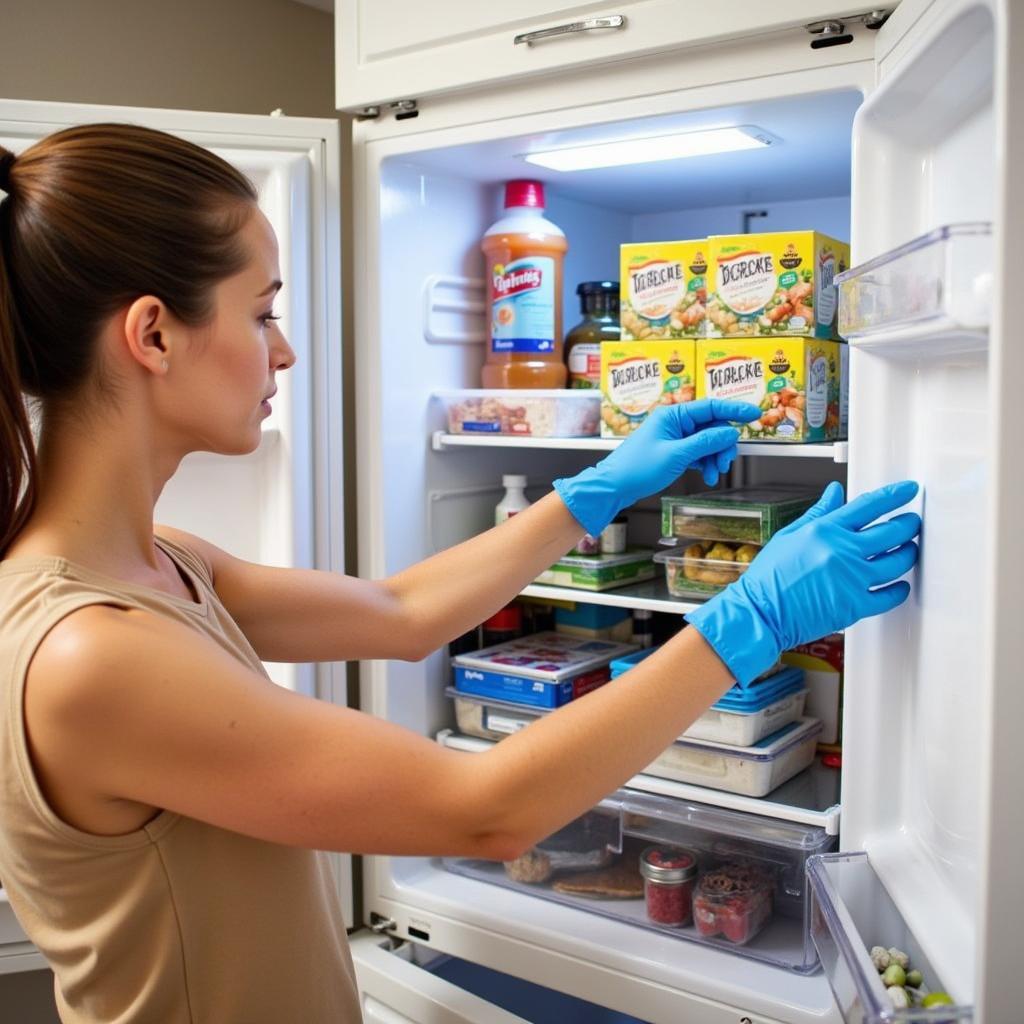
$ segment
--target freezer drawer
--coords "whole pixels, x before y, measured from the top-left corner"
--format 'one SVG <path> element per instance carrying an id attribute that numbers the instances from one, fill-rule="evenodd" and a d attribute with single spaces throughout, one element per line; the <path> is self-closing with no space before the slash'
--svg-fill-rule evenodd
<path id="1" fill-rule="evenodd" d="M 621 789 L 598 806 L 508 864 L 465 858 L 447 858 L 443 865 L 453 873 L 582 910 L 688 942 L 705 943 L 799 973 L 814 972 L 818 957 L 807 935 L 808 904 L 805 869 L 808 856 L 831 848 L 835 840 L 821 829 L 761 818 L 753 815 Z"/>
<path id="2" fill-rule="evenodd" d="M 846 1024 L 881 1024 L 891 1022 L 927 1022 L 934 1024 L 970 1024 L 974 1019 L 973 1007 L 896 1008 L 870 955 L 873 947 L 895 948 L 909 955 L 909 967 L 919 970 L 924 980 L 916 991 L 922 995 L 942 991 L 942 982 L 871 865 L 867 852 L 813 856 L 808 863 L 808 875 L 811 892 L 811 936 Z M 903 988 L 917 1004 L 923 1000 L 909 986 Z"/>

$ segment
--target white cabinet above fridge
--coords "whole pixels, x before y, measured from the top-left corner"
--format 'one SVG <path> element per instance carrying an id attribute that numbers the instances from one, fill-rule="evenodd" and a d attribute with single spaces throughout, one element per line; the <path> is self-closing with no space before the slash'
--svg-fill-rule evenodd
<path id="1" fill-rule="evenodd" d="M 402 0 L 338 0 L 335 10 L 336 54 L 336 106 L 357 113 L 374 106 L 382 113 L 411 114 L 415 108 L 390 105 L 483 86 L 511 86 L 523 79 L 567 72 L 641 56 L 733 40 L 796 26 L 813 26 L 806 34 L 807 43 L 825 44 L 843 39 L 852 24 L 876 24 L 896 2 L 881 5 L 882 15 L 869 8 L 856 12 L 834 0 L 764 4 L 754 0 L 734 0 L 718 12 L 709 6 L 681 5 L 675 0 L 600 0 L 587 4 L 532 0 L 514 5 L 483 4 L 470 0 L 447 0 L 434 4 L 411 4 Z"/>

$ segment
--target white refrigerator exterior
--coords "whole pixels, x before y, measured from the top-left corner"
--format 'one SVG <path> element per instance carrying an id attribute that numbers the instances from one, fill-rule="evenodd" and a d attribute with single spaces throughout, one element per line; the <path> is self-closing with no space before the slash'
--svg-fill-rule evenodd
<path id="1" fill-rule="evenodd" d="M 341 423 L 340 168 L 338 123 L 332 120 L 199 113 L 138 108 L 0 100 L 0 143 L 18 153 L 43 136 L 75 123 L 126 121 L 177 134 L 215 151 L 246 173 L 258 188 L 260 207 L 272 223 L 279 242 L 283 287 L 276 302 L 283 328 L 297 354 L 296 366 L 278 378 L 279 390 L 273 415 L 265 421 L 262 444 L 252 455 L 231 458 L 202 453 L 189 455 L 165 490 L 156 509 L 156 519 L 196 533 L 243 558 L 275 565 L 343 570 L 342 468 Z M 267 665 L 274 681 L 293 690 L 345 703 L 346 689 L 343 665 Z M 42 967 L 42 959 L 27 941 L 0 889 L 0 972 Z M 353 918 L 351 858 L 338 856 L 334 864 L 347 921 Z"/>
<path id="2" fill-rule="evenodd" d="M 923 332 L 912 344 L 854 348 L 850 492 L 907 476 L 922 480 L 927 522 L 913 601 L 895 615 L 850 630 L 841 850 L 865 849 L 931 961 L 959 1000 L 977 1003 L 976 1021 L 1001 1024 L 1020 1019 L 1024 979 L 1014 963 L 1014 927 L 1023 909 L 1013 870 L 1024 827 L 1012 789 L 1024 767 L 1016 731 L 1024 710 L 1019 687 L 1022 541 L 1011 521 L 1022 490 L 1012 464 L 1012 389 L 1024 370 L 1020 346 L 1009 344 L 1005 281 L 1024 208 L 1011 172 L 1021 159 L 1022 11 L 1013 3 L 907 0 L 876 35 L 859 30 L 849 46 L 811 52 L 802 31 L 780 32 L 675 56 L 655 56 L 474 95 L 452 95 L 422 103 L 416 120 L 381 119 L 356 126 L 355 145 L 356 311 L 360 573 L 384 576 L 479 528 L 493 495 L 490 481 L 510 466 L 485 448 L 476 461 L 426 453 L 424 436 L 440 424 L 427 405 L 431 389 L 472 385 L 481 357 L 472 342 L 480 270 L 474 249 L 492 211 L 494 183 L 535 173 L 516 153 L 596 140 L 646 119 L 853 89 L 867 98 L 853 129 L 852 237 L 855 263 L 896 247 L 940 224 L 967 219 L 995 221 L 991 327 L 986 344 L 969 349 Z M 428 859 L 365 858 L 365 917 L 398 939 L 418 942 L 654 1022 L 833 1021 L 841 1019 L 823 975 L 800 977 L 447 874 Z M 361 672 L 363 708 L 428 733 L 447 723 L 441 654 L 421 665 L 365 663 Z M 440 274 L 463 297 L 447 343 L 437 343 L 427 276 Z M 528 464 L 538 483 L 572 466 L 566 453 L 534 451 Z M 365 997 L 387 1004 L 388 987 L 377 970 L 364 973 Z M 383 939 L 356 945 L 357 969 L 384 950 Z M 441 1017 L 425 1003 L 418 1019 L 486 1020 L 465 1010 Z M 426 282 L 425 304 L 395 299 Z M 399 988 L 406 1002 L 415 977 L 407 971 Z"/>

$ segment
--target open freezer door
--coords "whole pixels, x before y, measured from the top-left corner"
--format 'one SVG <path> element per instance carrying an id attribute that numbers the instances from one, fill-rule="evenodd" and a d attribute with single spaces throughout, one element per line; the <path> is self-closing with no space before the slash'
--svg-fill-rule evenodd
<path id="1" fill-rule="evenodd" d="M 849 867 L 837 870 L 835 896 L 861 900 L 847 917 L 859 926 L 856 971 L 869 962 L 863 946 L 909 944 L 932 977 L 924 980 L 968 1009 L 954 1019 L 999 1023 L 1021 1019 L 1024 985 L 1018 950 L 1024 899 L 1018 867 L 1024 820 L 1017 780 L 1024 777 L 1021 607 L 1024 534 L 1017 523 L 1024 488 L 1013 454 L 1024 350 L 1012 320 L 1014 249 L 1024 235 L 1024 75 L 1024 5 L 1004 0 L 904 0 L 877 37 L 877 86 L 856 115 L 853 141 L 852 270 L 840 278 L 841 331 L 851 344 L 849 483 L 851 495 L 906 477 L 920 481 L 924 527 L 911 598 L 898 612 L 858 624 L 846 636 L 842 850 L 865 852 L 872 877 L 904 920 L 864 914 L 866 882 Z M 885 995 L 877 975 L 865 978 L 867 1002 Z M 848 1021 L 876 1020 L 869 1006 L 844 1012 Z"/>
<path id="2" fill-rule="evenodd" d="M 369 932 L 361 932 L 351 937 L 351 947 L 365 1024 L 417 1024 L 428 1021 L 432 1024 L 529 1024 L 526 1020 L 431 973 L 428 961 L 421 961 L 414 946 L 407 943 L 396 948 L 391 940 Z"/>

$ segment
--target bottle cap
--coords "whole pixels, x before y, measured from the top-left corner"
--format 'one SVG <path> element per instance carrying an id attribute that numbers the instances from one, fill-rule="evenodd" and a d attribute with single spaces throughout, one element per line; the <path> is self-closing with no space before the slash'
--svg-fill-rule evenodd
<path id="1" fill-rule="evenodd" d="M 528 481 L 526 475 L 507 475 L 502 476 L 502 485 L 506 488 L 526 488 Z"/>
<path id="2" fill-rule="evenodd" d="M 509 605 L 493 615 L 482 624 L 484 629 L 503 630 L 513 630 L 522 628 L 522 612 L 520 607 L 515 605 Z"/>
<path id="3" fill-rule="evenodd" d="M 519 207 L 534 207 L 543 209 L 545 205 L 544 187 L 542 182 L 531 180 L 515 180 L 506 182 L 504 208 Z"/>

